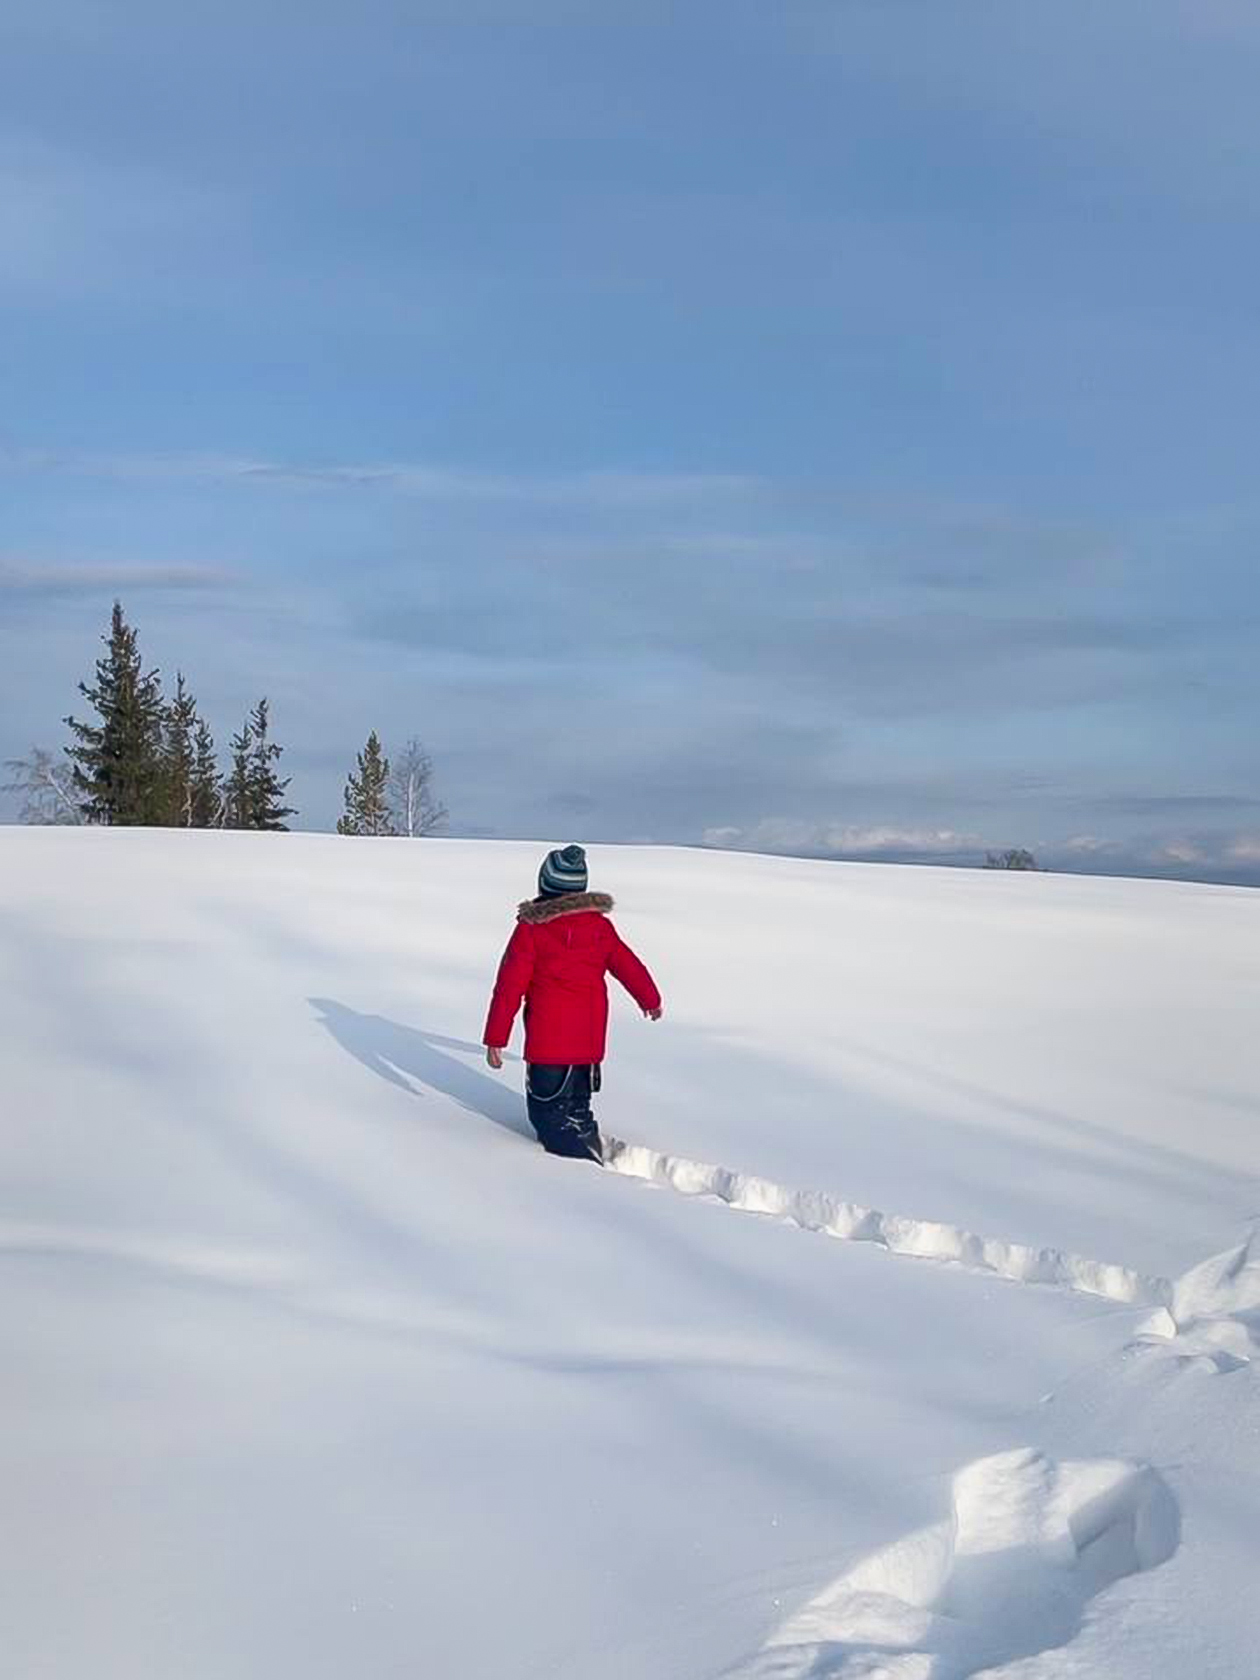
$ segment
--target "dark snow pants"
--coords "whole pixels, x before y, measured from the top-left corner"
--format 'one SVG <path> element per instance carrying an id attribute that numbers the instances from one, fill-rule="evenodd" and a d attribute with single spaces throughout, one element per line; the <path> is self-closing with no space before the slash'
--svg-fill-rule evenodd
<path id="1" fill-rule="evenodd" d="M 591 1107 L 592 1092 L 599 1089 L 600 1070 L 598 1065 L 582 1064 L 569 1066 L 531 1063 L 526 1068 L 526 1096 L 529 1118 L 544 1149 L 559 1156 L 602 1160 L 602 1142 Z"/>

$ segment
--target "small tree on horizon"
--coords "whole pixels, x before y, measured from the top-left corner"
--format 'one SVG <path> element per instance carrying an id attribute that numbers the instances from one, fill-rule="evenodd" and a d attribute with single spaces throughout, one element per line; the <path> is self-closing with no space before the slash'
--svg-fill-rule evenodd
<path id="1" fill-rule="evenodd" d="M 167 707 L 164 722 L 163 767 L 166 784 L 166 821 L 170 826 L 187 827 L 195 826 L 193 819 L 193 782 L 195 762 L 195 734 L 198 718 L 195 699 L 189 690 L 182 672 L 178 672 L 175 694 Z"/>
<path id="2" fill-rule="evenodd" d="M 160 825 L 164 819 L 163 743 L 166 714 L 157 670 L 144 672 L 135 630 L 127 624 L 120 601 L 114 601 L 106 654 L 97 660 L 94 684 L 80 683 L 78 688 L 97 714 L 98 722 L 81 722 L 72 716 L 64 719 L 76 741 L 64 750 L 71 762 L 73 784 L 85 822 L 109 825 Z"/>
<path id="3" fill-rule="evenodd" d="M 337 833 L 344 835 L 367 836 L 392 836 L 396 833 L 389 801 L 390 779 L 390 762 L 383 754 L 378 734 L 373 730 L 369 735 L 364 749 L 358 754 L 356 768 L 347 781 L 344 798 L 345 809 L 337 824 Z"/>
<path id="4" fill-rule="evenodd" d="M 270 739 L 269 701 L 264 697 L 258 701 L 248 721 L 247 730 L 251 743 L 249 756 L 247 809 L 250 820 L 244 825 L 253 829 L 277 832 L 287 831 L 287 817 L 296 813 L 295 809 L 286 805 L 283 800 L 291 779 L 279 777 L 276 766 L 284 750 Z"/>
<path id="5" fill-rule="evenodd" d="M 206 721 L 198 717 L 193 740 L 193 759 L 189 787 L 190 826 L 197 828 L 210 828 L 220 825 L 224 807 L 224 788 L 216 757 L 213 736 Z"/>
<path id="6" fill-rule="evenodd" d="M 250 827 L 250 774 L 252 743 L 252 733 L 247 720 L 229 741 L 229 770 L 223 786 L 219 820 L 220 826 L 232 829 L 245 829 Z"/>
<path id="7" fill-rule="evenodd" d="M 231 759 L 229 774 L 223 787 L 221 825 L 228 828 L 278 832 L 287 830 L 286 817 L 297 813 L 283 802 L 290 779 L 279 777 L 275 767 L 284 750 L 270 739 L 269 703 L 264 696 L 256 705 L 229 744 Z"/>
<path id="8" fill-rule="evenodd" d="M 412 736 L 396 759 L 389 779 L 392 813 L 398 832 L 407 837 L 422 837 L 432 834 L 446 821 L 449 812 L 437 801 L 432 790 L 433 768 L 430 756 L 419 739 Z"/>
<path id="9" fill-rule="evenodd" d="M 1039 872 L 1040 867 L 1033 853 L 1025 848 L 1011 848 L 996 853 L 992 852 L 987 853 L 984 868 L 991 869 L 1032 872 Z"/>

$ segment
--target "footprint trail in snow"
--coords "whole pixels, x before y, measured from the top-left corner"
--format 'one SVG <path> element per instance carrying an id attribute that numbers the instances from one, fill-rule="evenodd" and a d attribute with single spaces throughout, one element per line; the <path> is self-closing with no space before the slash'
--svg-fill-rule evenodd
<path id="1" fill-rule="evenodd" d="M 1163 1278 L 1146 1276 L 1122 1265 L 1092 1260 L 1055 1249 L 979 1236 L 954 1225 L 880 1212 L 824 1192 L 790 1189 L 764 1179 L 611 1139 L 606 1144 L 605 1166 L 615 1173 L 669 1187 L 684 1195 L 712 1197 L 739 1211 L 772 1217 L 838 1240 L 874 1244 L 898 1255 L 952 1263 L 1014 1281 L 1055 1286 L 1129 1305 L 1169 1306 L 1174 1286 Z"/>
<path id="2" fill-rule="evenodd" d="M 1118 1304 L 1156 1308 L 1137 1334 L 1140 1341 L 1177 1344 L 1181 1356 L 1196 1359 L 1220 1373 L 1236 1369 L 1260 1355 L 1260 1229 L 1243 1243 L 1200 1264 L 1175 1280 L 1146 1275 L 1120 1264 L 1095 1260 L 1053 1248 L 976 1235 L 954 1225 L 881 1212 L 825 1192 L 792 1189 L 761 1178 L 610 1138 L 605 1143 L 605 1169 L 689 1196 L 712 1198 L 739 1212 L 777 1219 L 837 1240 L 873 1244 L 899 1256 L 945 1263 L 1020 1283 L 1042 1285 L 1105 1298 Z"/>

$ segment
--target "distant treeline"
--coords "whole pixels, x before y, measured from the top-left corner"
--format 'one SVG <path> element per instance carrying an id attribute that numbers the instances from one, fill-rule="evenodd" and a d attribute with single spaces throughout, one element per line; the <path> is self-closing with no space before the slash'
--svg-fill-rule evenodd
<path id="1" fill-rule="evenodd" d="M 220 766 L 213 736 L 181 671 L 173 695 L 165 696 L 157 670 L 145 670 L 135 629 L 128 623 L 121 603 L 115 601 L 103 656 L 97 659 L 93 681 L 78 684 L 92 715 L 63 719 L 72 739 L 60 754 L 36 746 L 27 758 L 9 761 L 6 791 L 20 795 L 23 822 L 284 831 L 297 810 L 286 802 L 289 780 L 278 771 L 283 750 L 272 738 L 268 699 L 259 699 L 229 742 L 227 764 Z M 418 738 L 409 741 L 392 767 L 374 730 L 347 782 L 340 834 L 425 836 L 442 825 L 447 812 L 433 797 L 431 760 Z"/>

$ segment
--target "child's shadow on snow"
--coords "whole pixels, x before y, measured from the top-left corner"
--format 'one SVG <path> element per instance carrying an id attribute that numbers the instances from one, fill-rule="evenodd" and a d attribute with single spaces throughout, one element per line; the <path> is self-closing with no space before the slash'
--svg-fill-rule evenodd
<path id="1" fill-rule="evenodd" d="M 462 1107 L 532 1141 L 533 1135 L 522 1109 L 522 1098 L 506 1085 L 468 1065 L 463 1055 L 485 1055 L 480 1045 L 409 1027 L 377 1015 L 362 1014 L 326 997 L 308 999 L 320 1021 L 338 1045 L 379 1077 L 415 1096 L 418 1085 L 446 1095 Z"/>

